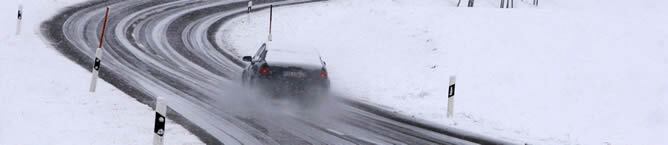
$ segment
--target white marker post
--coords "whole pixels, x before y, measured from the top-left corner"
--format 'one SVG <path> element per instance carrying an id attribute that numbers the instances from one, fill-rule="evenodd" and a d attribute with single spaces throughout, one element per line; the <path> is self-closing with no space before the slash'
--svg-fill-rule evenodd
<path id="1" fill-rule="evenodd" d="M 448 105 L 447 116 L 448 118 L 452 118 L 454 109 L 454 102 L 455 88 L 456 76 L 450 76 L 450 79 L 448 91 Z"/>
<path id="2" fill-rule="evenodd" d="M 154 131 L 153 145 L 163 145 L 164 143 L 164 136 L 165 130 L 166 116 L 167 106 L 165 102 L 161 97 L 157 97 L 156 100 L 155 112 L 156 112 L 155 116 L 154 127 Z"/>
<path id="3" fill-rule="evenodd" d="M 95 92 L 96 88 L 96 83 L 98 78 L 99 70 L 101 66 L 102 48 L 104 40 L 105 33 L 107 25 L 109 12 L 109 8 L 107 7 L 106 9 L 102 31 L 100 36 L 99 45 L 97 49 L 96 50 L 94 64 L 92 72 L 93 72 L 92 78 L 90 86 L 90 92 Z"/>
<path id="4" fill-rule="evenodd" d="M 16 27 L 16 35 L 20 35 L 21 31 L 22 20 L 23 16 L 23 6 L 21 5 L 19 5 L 18 12 Z"/>
<path id="5" fill-rule="evenodd" d="M 273 5 L 270 5 L 270 17 L 269 30 L 268 41 L 272 41 L 272 28 L 273 12 Z"/>
<path id="6" fill-rule="evenodd" d="M 252 10 L 253 1 L 251 0 L 249 0 L 248 3 L 248 8 L 247 13 L 249 13 L 250 14 Z"/>

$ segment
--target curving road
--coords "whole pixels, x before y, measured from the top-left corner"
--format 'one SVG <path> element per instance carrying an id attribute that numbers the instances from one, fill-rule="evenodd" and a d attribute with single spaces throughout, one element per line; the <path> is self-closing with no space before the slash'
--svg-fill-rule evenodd
<path id="1" fill-rule="evenodd" d="M 90 70 L 103 16 L 105 6 L 111 8 L 110 21 L 105 42 L 102 60 L 101 77 L 145 104 L 153 104 L 154 97 L 162 97 L 167 100 L 171 111 L 169 116 L 185 126 L 209 144 L 421 144 L 499 144 L 495 141 L 415 122 L 360 102 L 338 99 L 331 99 L 322 107 L 306 112 L 296 108 L 291 108 L 289 102 L 273 103 L 240 93 L 237 79 L 244 65 L 233 50 L 220 39 L 219 29 L 228 19 L 244 14 L 246 2 L 237 0 L 185 0 L 181 1 L 167 0 L 105 0 L 85 3 L 71 8 L 43 23 L 42 31 L 45 36 L 59 51 L 85 68 Z M 280 1 L 273 4 L 282 5 L 304 4 L 318 1 Z M 266 8 L 266 1 L 256 1 L 260 8 Z"/>

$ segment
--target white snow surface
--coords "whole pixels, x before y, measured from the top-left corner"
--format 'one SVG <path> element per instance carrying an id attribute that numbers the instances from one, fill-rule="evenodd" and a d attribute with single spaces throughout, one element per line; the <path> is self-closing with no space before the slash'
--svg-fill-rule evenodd
<path id="1" fill-rule="evenodd" d="M 153 123 L 155 114 L 149 106 L 142 104 L 116 88 L 101 80 L 98 83 L 97 93 L 92 94 L 88 92 L 91 74 L 62 55 L 55 49 L 45 43 L 39 31 L 39 25 L 60 10 L 66 7 L 84 1 L 82 0 L 38 0 L 20 1 L 12 0 L 3 2 L 0 8 L 7 11 L 0 13 L 0 18 L 6 20 L 0 24 L 0 44 L 0 145 L 142 145 L 151 144 L 153 140 Z M 165 143 L 182 145 L 203 144 L 196 137 L 179 125 L 168 120 L 166 127 Z M 20 3 L 24 10 L 21 35 L 16 35 L 16 12 Z"/>
<path id="2" fill-rule="evenodd" d="M 634 2 L 619 0 L 542 0 L 539 7 L 527 6 L 528 1 L 517 0 L 516 9 L 498 9 L 498 1 L 478 0 L 475 8 L 455 8 L 456 0 L 367 0 L 363 1 L 336 0 L 313 4 L 274 8 L 273 40 L 318 49 L 327 63 L 333 90 L 346 97 L 372 102 L 403 114 L 501 139 L 532 144 L 668 144 L 668 26 L 668 0 L 649 0 Z M 267 39 L 269 11 L 262 11 L 230 21 L 220 30 L 240 55 L 250 55 Z M 455 115 L 453 119 L 446 118 L 448 78 L 452 75 L 457 75 L 457 93 L 455 97 Z"/>

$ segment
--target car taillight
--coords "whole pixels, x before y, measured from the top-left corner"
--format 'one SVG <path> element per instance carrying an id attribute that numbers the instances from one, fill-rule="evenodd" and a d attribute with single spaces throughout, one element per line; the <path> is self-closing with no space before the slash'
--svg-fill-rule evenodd
<path id="1" fill-rule="evenodd" d="M 266 76 L 270 74 L 270 68 L 267 66 L 263 66 L 259 69 L 259 73 L 264 76 Z"/>
<path id="2" fill-rule="evenodd" d="M 323 69 L 320 73 L 320 77 L 323 78 L 323 79 L 328 77 L 328 73 L 324 70 Z"/>

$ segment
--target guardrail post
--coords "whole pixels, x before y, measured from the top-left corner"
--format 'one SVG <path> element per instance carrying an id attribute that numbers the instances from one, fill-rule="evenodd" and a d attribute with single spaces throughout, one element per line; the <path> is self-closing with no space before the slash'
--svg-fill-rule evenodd
<path id="1" fill-rule="evenodd" d="M 455 86 L 456 76 L 450 76 L 450 80 L 448 90 L 448 105 L 447 116 L 448 118 L 452 118 L 454 109 L 454 102 L 455 90 Z"/>
<path id="2" fill-rule="evenodd" d="M 506 0 L 506 1 L 505 5 L 506 3 L 505 8 L 509 8 L 510 2 L 509 0 Z"/>
<path id="3" fill-rule="evenodd" d="M 514 0 L 501 0 L 500 3 L 500 8 L 514 8 Z M 537 0 L 533 0 L 535 1 Z"/>
<path id="4" fill-rule="evenodd" d="M 501 0 L 500 4 L 500 8 L 504 8 L 505 2 L 507 0 Z"/>
<path id="5" fill-rule="evenodd" d="M 163 98 L 159 97 L 156 98 L 155 111 L 154 129 L 153 132 L 154 132 L 153 145 L 163 145 L 164 143 L 164 139 L 166 118 L 167 114 L 166 113 L 167 109 L 167 105 Z"/>
<path id="6" fill-rule="evenodd" d="M 108 21 L 109 9 L 109 7 L 107 7 L 105 12 L 104 21 L 101 34 L 100 33 L 99 45 L 97 49 L 96 50 L 94 64 L 92 72 L 94 72 L 93 73 L 90 86 L 90 92 L 95 92 L 96 88 L 96 85 L 99 73 L 99 70 L 101 66 L 102 48 L 104 40 L 105 33 Z"/>

